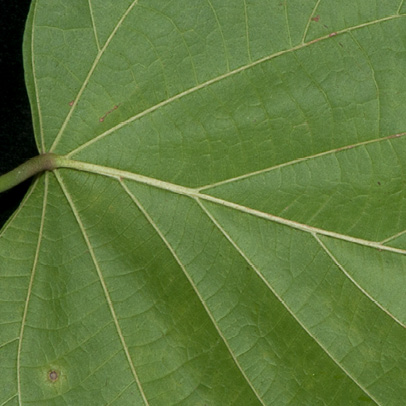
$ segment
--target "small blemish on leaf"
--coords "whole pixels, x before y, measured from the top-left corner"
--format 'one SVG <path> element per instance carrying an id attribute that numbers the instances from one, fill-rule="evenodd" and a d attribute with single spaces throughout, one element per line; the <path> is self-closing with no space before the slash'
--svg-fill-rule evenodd
<path id="1" fill-rule="evenodd" d="M 104 121 L 106 117 L 120 106 L 120 104 L 116 105 L 111 109 L 108 111 L 101 117 L 99 119 L 100 122 L 104 122 Z"/>
<path id="2" fill-rule="evenodd" d="M 405 135 L 406 133 L 398 133 L 400 134 L 395 134 L 388 137 L 387 137 L 388 139 L 395 138 Z"/>
<path id="3" fill-rule="evenodd" d="M 380 187 L 381 183 L 379 180 L 377 183 Z"/>
<path id="4" fill-rule="evenodd" d="M 55 370 L 50 370 L 48 373 L 48 379 L 52 382 L 56 382 L 59 378 L 59 373 Z"/>
<path id="5" fill-rule="evenodd" d="M 316 15 L 316 16 L 311 18 L 312 21 L 317 22 L 320 20 L 320 15 Z"/>
<path id="6" fill-rule="evenodd" d="M 69 105 L 72 106 L 73 106 L 73 105 L 75 101 L 76 100 L 73 100 L 69 102 Z"/>
<path id="7" fill-rule="evenodd" d="M 332 37 L 337 35 L 337 32 L 333 32 L 329 34 L 329 37 Z"/>

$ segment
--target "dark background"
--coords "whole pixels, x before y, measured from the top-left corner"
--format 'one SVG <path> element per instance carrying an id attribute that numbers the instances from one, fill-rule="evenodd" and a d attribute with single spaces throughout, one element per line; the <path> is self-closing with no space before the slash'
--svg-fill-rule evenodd
<path id="1" fill-rule="evenodd" d="M 0 0 L 0 126 L 0 175 L 14 168 L 28 159 L 38 154 L 34 140 L 31 116 L 27 93 L 25 88 L 22 53 L 22 44 L 24 29 L 31 0 Z M 0 228 L 18 206 L 32 181 L 29 180 L 0 195 Z"/>

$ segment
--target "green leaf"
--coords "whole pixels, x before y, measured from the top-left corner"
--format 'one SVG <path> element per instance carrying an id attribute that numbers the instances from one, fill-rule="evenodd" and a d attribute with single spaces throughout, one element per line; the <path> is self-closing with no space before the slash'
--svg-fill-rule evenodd
<path id="1" fill-rule="evenodd" d="M 372 405 L 403 405 L 406 394 L 406 114 L 406 38 L 404 1 L 238 0 L 63 0 L 38 0 L 33 2 L 27 21 L 24 45 L 26 76 L 38 151 L 57 153 L 57 169 L 37 177 L 21 206 L 0 232 L 0 405 Z"/>

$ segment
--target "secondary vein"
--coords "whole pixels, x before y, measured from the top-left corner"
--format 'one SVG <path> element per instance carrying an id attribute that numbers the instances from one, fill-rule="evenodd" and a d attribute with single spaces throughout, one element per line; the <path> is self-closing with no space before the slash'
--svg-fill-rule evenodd
<path id="1" fill-rule="evenodd" d="M 360 147 L 375 143 L 382 142 L 390 139 L 399 138 L 405 136 L 406 132 L 397 134 L 391 135 L 385 137 L 364 141 L 358 143 L 347 145 L 329 150 L 306 156 L 297 159 L 272 166 L 231 178 L 226 179 L 215 183 L 205 185 L 198 188 L 199 191 L 210 189 L 230 183 L 245 179 L 258 175 L 270 172 L 274 170 L 293 165 L 316 158 L 340 152 L 342 151 Z"/>
<path id="2" fill-rule="evenodd" d="M 78 102 L 82 95 L 88 83 L 102 56 L 112 40 L 117 31 L 120 27 L 125 19 L 133 8 L 138 2 L 138 0 L 134 0 L 131 4 L 127 9 L 114 28 L 104 45 L 97 53 L 93 63 L 72 105 L 72 107 L 66 117 L 49 151 L 50 152 L 54 151 L 59 142 L 70 119 L 77 106 Z"/>
<path id="3" fill-rule="evenodd" d="M 396 322 L 404 328 L 406 328 L 406 325 L 401 321 L 393 314 L 381 304 L 358 283 L 350 274 L 338 260 L 333 254 L 320 239 L 316 234 L 312 235 L 321 247 L 335 264 L 353 284 L 371 301 L 377 306 L 385 313 Z"/>
<path id="4" fill-rule="evenodd" d="M 219 334 L 236 366 L 248 384 L 255 395 L 263 406 L 265 405 L 256 389 L 252 384 L 242 367 L 215 319 L 204 300 L 196 285 L 170 243 L 146 210 L 125 184 L 124 182 L 120 181 L 121 185 L 125 191 L 140 210 L 159 236 L 165 245 L 169 250 L 181 269 L 198 298 L 206 312 L 218 334 Z"/>
<path id="5" fill-rule="evenodd" d="M 196 86 L 179 93 L 148 108 L 142 112 L 138 113 L 117 125 L 70 151 L 66 156 L 71 157 L 86 148 L 118 130 L 139 119 L 171 103 L 197 91 L 203 88 L 207 87 L 220 81 L 278 57 L 301 49 L 311 45 L 317 42 L 326 40 L 330 38 L 332 34 L 329 34 L 305 43 L 301 43 L 291 48 L 268 55 L 251 63 L 242 66 L 238 68 L 211 79 Z M 402 15 L 393 15 L 381 19 L 365 23 L 338 31 L 334 33 L 334 36 L 343 34 L 368 26 L 402 17 Z M 54 146 L 50 150 L 54 151 Z"/>
<path id="6" fill-rule="evenodd" d="M 341 364 L 334 356 L 316 337 L 297 316 L 290 308 L 267 280 L 256 266 L 246 255 L 243 251 L 210 212 L 198 199 L 196 199 L 198 204 L 210 219 L 241 256 L 253 270 L 261 280 L 280 302 L 291 316 L 316 343 L 351 380 L 356 383 L 361 390 L 370 397 L 375 400 L 368 392 Z"/>

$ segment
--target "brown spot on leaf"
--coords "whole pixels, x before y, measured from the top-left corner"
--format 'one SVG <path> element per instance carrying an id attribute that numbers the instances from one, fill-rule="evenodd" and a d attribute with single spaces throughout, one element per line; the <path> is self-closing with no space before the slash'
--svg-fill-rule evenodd
<path id="1" fill-rule="evenodd" d="M 395 134 L 387 137 L 388 139 L 400 137 L 406 135 L 406 133 L 398 133 L 400 134 Z"/>
<path id="2" fill-rule="evenodd" d="M 59 373 L 55 370 L 50 370 L 48 373 L 48 378 L 51 382 L 55 382 L 57 381 L 59 377 Z"/>
<path id="3" fill-rule="evenodd" d="M 108 111 L 101 117 L 99 119 L 100 122 L 103 122 L 108 115 L 110 114 L 120 106 L 120 104 L 116 105 L 111 109 Z"/>
<path id="4" fill-rule="evenodd" d="M 320 15 L 317 15 L 313 17 L 312 16 L 311 21 L 318 22 L 320 19 Z"/>

